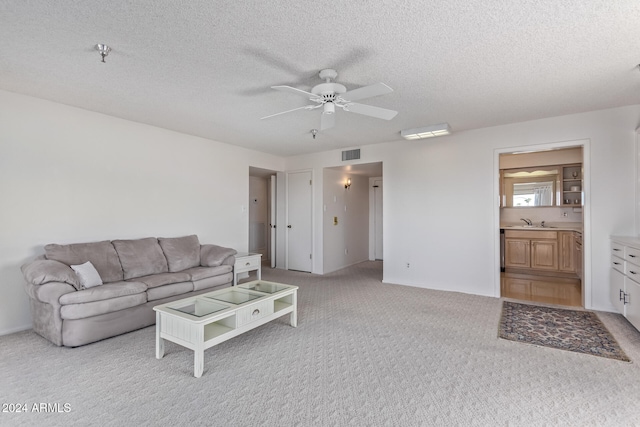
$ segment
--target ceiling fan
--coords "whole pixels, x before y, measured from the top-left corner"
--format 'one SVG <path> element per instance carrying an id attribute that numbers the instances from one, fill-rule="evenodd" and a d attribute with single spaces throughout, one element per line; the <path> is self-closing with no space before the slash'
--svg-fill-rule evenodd
<path id="1" fill-rule="evenodd" d="M 337 77 L 337 72 L 332 69 L 325 69 L 320 71 L 319 76 L 324 82 L 313 87 L 310 92 L 284 85 L 270 87 L 276 90 L 293 93 L 306 97 L 315 104 L 308 105 L 263 117 L 260 119 L 265 119 L 299 110 L 310 110 L 322 108 L 320 130 L 327 130 L 335 125 L 335 114 L 336 106 L 346 111 L 386 120 L 390 120 L 397 115 L 397 111 L 353 102 L 359 100 L 390 93 L 394 90 L 383 83 L 378 83 L 347 91 L 346 87 L 341 84 L 331 81 Z"/>

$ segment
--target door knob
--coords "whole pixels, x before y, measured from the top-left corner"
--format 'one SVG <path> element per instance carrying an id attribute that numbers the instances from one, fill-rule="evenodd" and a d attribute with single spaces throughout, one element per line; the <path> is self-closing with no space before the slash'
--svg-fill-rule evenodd
<path id="1" fill-rule="evenodd" d="M 287 228 L 291 229 L 293 227 L 291 225 L 287 225 Z"/>

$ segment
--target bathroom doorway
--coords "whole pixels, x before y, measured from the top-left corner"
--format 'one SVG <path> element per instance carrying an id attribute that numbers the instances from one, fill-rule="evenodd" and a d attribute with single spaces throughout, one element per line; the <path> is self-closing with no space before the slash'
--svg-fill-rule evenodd
<path id="1" fill-rule="evenodd" d="M 588 149 L 588 141 L 570 141 L 566 142 L 501 150 L 496 150 L 496 165 L 498 180 L 499 209 L 496 215 L 499 239 L 499 270 L 497 288 L 501 297 L 511 299 L 566 306 L 590 307 L 589 278 L 583 241 L 588 241 L 589 204 Z"/>

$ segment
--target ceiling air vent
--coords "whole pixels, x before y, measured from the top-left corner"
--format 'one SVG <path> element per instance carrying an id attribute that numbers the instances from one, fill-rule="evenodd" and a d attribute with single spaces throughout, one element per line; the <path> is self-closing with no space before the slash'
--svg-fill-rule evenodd
<path id="1" fill-rule="evenodd" d="M 355 160 L 360 159 L 360 149 L 352 149 L 354 150 L 350 150 L 342 151 L 342 161 Z"/>

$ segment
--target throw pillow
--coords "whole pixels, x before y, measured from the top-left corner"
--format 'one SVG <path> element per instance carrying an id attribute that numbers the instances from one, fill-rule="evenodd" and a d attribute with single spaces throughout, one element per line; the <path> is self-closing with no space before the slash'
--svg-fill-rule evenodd
<path id="1" fill-rule="evenodd" d="M 70 266 L 76 273 L 79 279 L 82 288 L 85 289 L 97 286 L 104 284 L 103 283 L 100 276 L 95 268 L 91 262 L 88 261 L 83 264 Z"/>

